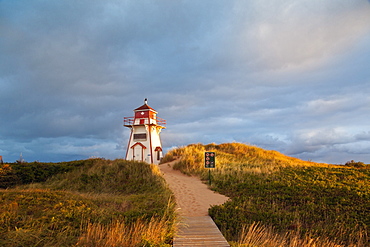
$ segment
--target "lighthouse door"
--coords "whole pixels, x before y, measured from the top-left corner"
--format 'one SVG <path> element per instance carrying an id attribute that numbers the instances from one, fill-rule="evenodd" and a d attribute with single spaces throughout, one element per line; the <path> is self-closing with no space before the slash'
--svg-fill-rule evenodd
<path id="1" fill-rule="evenodd" d="M 143 147 L 140 145 L 136 145 L 134 146 L 133 155 L 134 155 L 133 159 L 139 161 L 143 161 Z"/>

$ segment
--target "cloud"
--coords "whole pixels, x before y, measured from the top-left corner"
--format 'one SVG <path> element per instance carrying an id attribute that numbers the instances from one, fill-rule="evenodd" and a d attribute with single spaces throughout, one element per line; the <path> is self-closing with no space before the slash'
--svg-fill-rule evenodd
<path id="1" fill-rule="evenodd" d="M 315 158 L 322 160 L 336 161 L 354 155 L 357 143 L 360 150 L 366 150 L 368 126 L 370 76 L 368 68 L 370 51 L 368 45 L 370 38 L 370 4 L 363 1 L 310 1 L 306 0 L 292 1 L 145 1 L 140 3 L 133 1 L 33 1 L 0 1 L 0 81 L 1 85 L 0 96 L 0 150 L 6 160 L 15 160 L 22 151 L 26 159 L 35 160 L 73 159 L 92 156 L 119 157 L 124 154 L 129 131 L 122 126 L 122 116 L 132 116 L 132 110 L 141 105 L 144 98 L 168 121 L 167 129 L 161 132 L 165 148 L 199 142 L 221 142 L 238 141 L 293 154 L 306 159 Z M 346 150 L 336 159 L 337 150 Z M 361 158 L 370 158 L 361 152 Z"/>
<path id="2" fill-rule="evenodd" d="M 321 65 L 320 61 L 325 61 L 337 52 L 341 52 L 347 49 L 369 29 L 370 25 L 370 18 L 368 4 L 362 1 L 358 1 L 349 3 L 345 1 L 327 1 L 324 3 L 320 1 L 274 1 L 274 4 L 267 1 L 257 1 L 252 7 L 258 15 L 254 16 L 253 26 L 251 29 L 245 28 L 246 34 L 242 35 L 255 45 L 258 59 L 263 65 L 273 69 L 286 69 L 304 66 L 304 67 Z M 247 22 L 251 22 L 248 17 Z"/>

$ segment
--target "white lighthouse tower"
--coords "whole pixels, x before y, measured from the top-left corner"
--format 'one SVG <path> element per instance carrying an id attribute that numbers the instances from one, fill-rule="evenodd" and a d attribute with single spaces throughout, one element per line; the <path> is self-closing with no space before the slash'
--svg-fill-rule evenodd
<path id="1" fill-rule="evenodd" d="M 166 122 L 164 119 L 157 117 L 157 112 L 147 104 L 147 99 L 145 99 L 144 103 L 145 104 L 134 110 L 134 117 L 124 117 L 124 126 L 130 128 L 131 131 L 126 153 L 126 160 L 132 160 L 143 161 L 148 163 L 159 164 L 160 160 L 163 156 L 160 135 L 161 130 L 165 128 Z"/>

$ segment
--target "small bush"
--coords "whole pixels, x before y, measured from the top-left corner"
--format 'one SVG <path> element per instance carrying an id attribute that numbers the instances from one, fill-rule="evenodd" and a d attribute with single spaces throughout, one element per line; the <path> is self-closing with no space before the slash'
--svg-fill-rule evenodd
<path id="1" fill-rule="evenodd" d="M 358 168 L 367 168 L 368 166 L 363 162 L 356 162 L 353 160 L 346 162 L 345 165 L 346 166 Z"/>
<path id="2" fill-rule="evenodd" d="M 46 181 L 49 178 L 54 175 L 68 172 L 83 165 L 91 164 L 95 161 L 92 160 L 88 160 L 84 161 L 77 161 L 54 163 L 42 163 L 38 162 L 24 163 L 20 163 L 4 164 L 0 170 L 0 188 L 9 188 L 18 185 L 33 183 L 42 182 Z M 8 173 L 3 174 L 5 170 Z"/>

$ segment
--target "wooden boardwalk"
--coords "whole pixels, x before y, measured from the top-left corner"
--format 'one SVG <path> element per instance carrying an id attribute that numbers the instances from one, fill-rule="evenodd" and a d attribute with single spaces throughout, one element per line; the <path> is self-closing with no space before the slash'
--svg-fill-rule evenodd
<path id="1" fill-rule="evenodd" d="M 221 233 L 212 219 L 208 216 L 188 216 L 183 218 L 183 220 L 179 226 L 179 230 L 176 237 L 174 238 L 173 247 L 181 247 L 185 246 L 190 247 L 196 247 L 200 246 L 207 247 L 228 247 L 230 246 Z"/>

